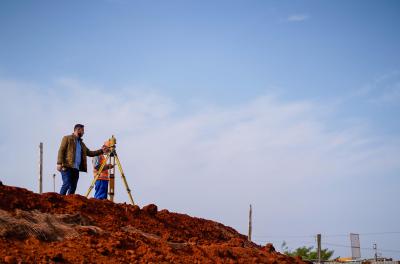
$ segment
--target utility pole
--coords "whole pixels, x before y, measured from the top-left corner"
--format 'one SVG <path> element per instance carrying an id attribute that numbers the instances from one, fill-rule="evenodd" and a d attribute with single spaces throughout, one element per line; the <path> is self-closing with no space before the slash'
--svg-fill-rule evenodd
<path id="1" fill-rule="evenodd" d="M 252 231 L 252 206 L 250 203 L 249 214 L 249 218 L 248 233 L 248 241 L 251 241 Z"/>
<path id="2" fill-rule="evenodd" d="M 375 252 L 374 257 L 376 263 L 378 261 L 378 258 L 377 245 L 375 242 L 373 245 L 373 248 Z"/>
<path id="3" fill-rule="evenodd" d="M 318 263 L 321 263 L 321 234 L 317 234 L 317 249 Z"/>
<path id="4" fill-rule="evenodd" d="M 56 175 L 54 172 L 53 177 L 53 192 L 57 192 L 55 190 L 55 181 Z"/>
<path id="5" fill-rule="evenodd" d="M 40 142 L 39 147 L 39 193 L 42 194 L 43 190 L 42 186 L 43 172 L 43 144 L 44 143 Z"/>

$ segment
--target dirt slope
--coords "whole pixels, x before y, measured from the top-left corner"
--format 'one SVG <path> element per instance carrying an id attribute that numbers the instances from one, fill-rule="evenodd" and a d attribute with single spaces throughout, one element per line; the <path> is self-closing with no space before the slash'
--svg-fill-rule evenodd
<path id="1" fill-rule="evenodd" d="M 156 205 L 149 205 L 142 208 L 125 204 L 116 204 L 108 201 L 91 200 L 79 195 L 61 196 L 54 193 L 37 194 L 25 189 L 7 186 L 0 186 L 0 263 L 300 263 L 306 262 L 283 255 L 275 251 L 272 245 L 260 246 L 246 241 L 246 237 L 231 228 L 213 221 L 192 217 L 183 214 L 173 213 L 166 210 L 158 211 Z"/>

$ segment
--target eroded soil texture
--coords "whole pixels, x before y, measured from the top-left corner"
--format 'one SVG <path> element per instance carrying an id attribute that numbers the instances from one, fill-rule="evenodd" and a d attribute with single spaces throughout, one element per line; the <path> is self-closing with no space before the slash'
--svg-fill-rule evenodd
<path id="1" fill-rule="evenodd" d="M 247 241 L 246 237 L 240 234 L 232 228 L 216 222 L 164 210 L 159 211 L 156 205 L 151 204 L 142 208 L 126 204 L 120 204 L 92 199 L 88 199 L 79 195 L 62 196 L 55 193 L 36 194 L 25 189 L 2 185 L 0 189 L 0 263 L 272 263 L 306 263 L 300 259 L 287 256 L 275 251 L 272 244 L 261 246 Z"/>

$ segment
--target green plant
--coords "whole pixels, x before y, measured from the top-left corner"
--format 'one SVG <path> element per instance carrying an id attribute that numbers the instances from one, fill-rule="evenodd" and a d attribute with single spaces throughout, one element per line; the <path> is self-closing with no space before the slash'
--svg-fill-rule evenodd
<path id="1" fill-rule="evenodd" d="M 281 246 L 281 247 L 284 253 L 285 254 L 293 257 L 298 256 L 302 257 L 302 259 L 307 260 L 317 260 L 318 258 L 318 253 L 316 248 L 315 250 L 313 246 L 309 247 L 304 246 L 296 249 L 292 251 L 288 248 L 287 244 L 284 240 Z M 334 250 L 330 250 L 327 248 L 323 249 L 321 249 L 321 260 L 329 260 L 332 256 L 334 252 Z"/>

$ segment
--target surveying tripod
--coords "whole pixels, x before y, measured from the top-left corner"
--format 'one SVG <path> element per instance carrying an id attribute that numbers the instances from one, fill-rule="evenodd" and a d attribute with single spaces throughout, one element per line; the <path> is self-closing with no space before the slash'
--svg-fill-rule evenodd
<path id="1" fill-rule="evenodd" d="M 110 162 L 108 163 L 113 165 L 114 166 L 110 169 L 109 178 L 110 178 L 109 185 L 109 193 L 108 191 L 110 201 L 114 201 L 114 197 L 115 175 L 115 165 L 117 164 L 119 170 L 130 200 L 133 206 L 134 202 L 125 176 L 119 159 L 116 150 L 116 139 L 113 134 L 113 136 L 108 140 L 109 144 L 110 152 L 107 153 L 105 158 L 95 176 L 86 194 L 87 198 L 94 187 L 94 186 L 99 177 L 108 161 Z"/>

